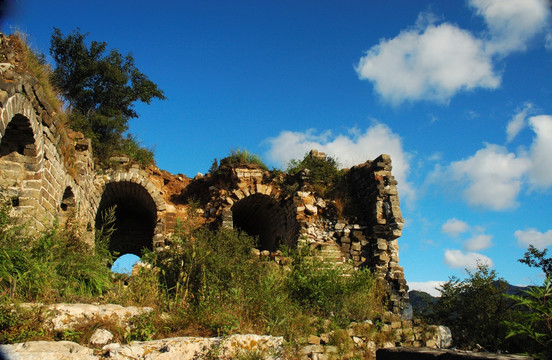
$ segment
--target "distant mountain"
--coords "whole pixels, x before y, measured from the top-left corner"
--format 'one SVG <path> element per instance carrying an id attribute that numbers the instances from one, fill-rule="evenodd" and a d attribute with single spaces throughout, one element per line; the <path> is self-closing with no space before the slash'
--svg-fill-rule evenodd
<path id="1" fill-rule="evenodd" d="M 409 296 L 411 305 L 413 310 L 414 316 L 426 315 L 430 315 L 433 311 L 432 310 L 438 300 L 438 297 L 435 297 L 425 292 L 416 290 L 411 290 L 413 291 L 409 291 Z"/>
<path id="2" fill-rule="evenodd" d="M 433 308 L 438 301 L 439 297 L 435 297 L 423 291 L 413 290 L 409 292 L 410 301 L 413 310 L 414 316 L 425 316 L 433 314 Z M 516 295 L 521 294 L 525 291 L 531 287 L 523 287 L 512 285 L 506 282 L 505 281 L 506 289 L 505 293 L 509 295 Z M 502 282 L 496 281 L 496 286 L 499 286 Z"/>

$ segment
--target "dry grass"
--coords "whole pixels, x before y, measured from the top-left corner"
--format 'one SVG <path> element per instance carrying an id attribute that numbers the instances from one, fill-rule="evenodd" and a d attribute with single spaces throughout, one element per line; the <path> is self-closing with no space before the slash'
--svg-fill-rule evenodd
<path id="1" fill-rule="evenodd" d="M 32 50 L 28 44 L 27 35 L 20 32 L 16 32 L 9 37 L 16 50 L 21 56 L 21 61 L 16 68 L 20 73 L 28 72 L 37 79 L 43 90 L 49 103 L 57 114 L 60 120 L 65 120 L 65 114 L 63 108 L 63 103 L 60 98 L 60 94 L 51 83 L 49 77 L 52 70 L 49 65 L 44 63 L 36 52 Z"/>
<path id="2" fill-rule="evenodd" d="M 57 147 L 67 169 L 70 174 L 76 175 L 76 171 L 74 162 L 75 156 L 75 150 L 65 128 L 59 126 L 59 122 L 63 125 L 67 124 L 68 114 L 64 108 L 60 93 L 50 81 L 50 77 L 52 70 L 48 64 L 41 60 L 41 56 L 29 46 L 26 33 L 16 32 L 9 37 L 20 60 L 16 65 L 16 71 L 21 74 L 28 73 L 35 77 L 43 90 L 46 100 L 55 112 L 53 115 L 57 120 L 58 129 L 61 135 L 61 139 Z"/>

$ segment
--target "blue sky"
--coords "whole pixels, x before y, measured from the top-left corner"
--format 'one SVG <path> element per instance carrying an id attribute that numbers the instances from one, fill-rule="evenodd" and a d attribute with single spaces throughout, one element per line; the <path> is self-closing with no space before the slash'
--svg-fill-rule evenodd
<path id="1" fill-rule="evenodd" d="M 312 147 L 334 156 L 347 167 L 389 152 L 392 158 L 406 224 L 400 243 L 400 262 L 411 287 L 424 289 L 453 275 L 464 277 L 464 268 L 473 268 L 477 259 L 491 264 L 501 277 L 516 285 L 542 282 L 542 273 L 517 262 L 530 242 L 541 249 L 552 245 L 552 33 L 550 9 L 546 0 L 360 1 L 162 1 L 42 1 L 20 0 L 4 15 L 2 31 L 8 33 L 16 29 L 26 33 L 33 48 L 47 54 L 53 26 L 67 34 L 78 27 L 92 39 L 104 41 L 124 54 L 131 52 L 138 68 L 163 89 L 168 100 L 135 106 L 141 118 L 131 120 L 131 131 L 148 146 L 154 146 L 159 168 L 191 176 L 208 171 L 213 159 L 226 156 L 231 149 L 242 148 L 260 154 L 269 166 L 284 168 L 289 159 L 302 157 Z"/>

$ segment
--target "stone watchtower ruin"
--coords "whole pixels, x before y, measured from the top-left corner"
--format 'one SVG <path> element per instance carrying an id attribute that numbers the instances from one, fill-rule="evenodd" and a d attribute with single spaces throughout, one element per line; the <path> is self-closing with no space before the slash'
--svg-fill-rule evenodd
<path id="1" fill-rule="evenodd" d="M 406 282 L 398 257 L 398 241 L 403 226 L 396 181 L 392 175 L 391 158 L 385 154 L 348 170 L 346 177 L 357 211 L 352 218 L 335 212 L 335 201 L 320 196 L 308 186 L 308 174 L 299 174 L 299 187 L 291 191 L 284 189 L 278 174 L 249 165 L 231 167 L 223 176 L 205 175 L 190 179 L 182 175 L 174 175 L 153 167 L 145 169 L 123 157 L 116 159 L 114 169 L 100 172 L 95 169 L 90 142 L 79 133 L 67 129 L 47 98 L 38 80 L 29 74 L 18 70 L 22 60 L 9 38 L 0 34 L 1 49 L 0 78 L 0 191 L 12 201 L 14 215 L 33 222 L 38 231 L 57 221 L 61 222 L 76 221 L 82 225 L 84 241 L 93 242 L 95 230 L 102 226 L 102 211 L 117 204 L 117 231 L 111 239 L 110 249 L 122 254 L 131 253 L 141 256 L 141 248 L 161 250 L 166 246 L 165 239 L 171 234 L 178 220 L 186 217 L 190 206 L 186 199 L 197 198 L 204 221 L 221 226 L 239 228 L 259 238 L 259 251 L 275 254 L 280 245 L 305 246 L 319 250 L 332 260 L 350 263 L 354 268 L 367 267 L 373 270 L 386 285 L 390 309 L 399 314 L 408 298 Z M 311 152 L 311 156 L 325 157 L 323 153 Z"/>

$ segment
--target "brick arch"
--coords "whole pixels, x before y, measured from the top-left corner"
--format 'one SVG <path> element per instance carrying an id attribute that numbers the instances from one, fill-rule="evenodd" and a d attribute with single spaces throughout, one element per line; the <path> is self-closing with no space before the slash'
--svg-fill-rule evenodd
<path id="1" fill-rule="evenodd" d="M 15 94 L 7 100 L 1 111 L 0 120 L 0 143 L 4 136 L 10 122 L 15 118 L 26 119 L 28 122 L 33 135 L 35 147 L 35 152 L 34 156 L 40 161 L 43 157 L 44 151 L 44 143 L 42 126 L 37 116 L 34 108 L 31 102 L 23 95 L 19 94 Z"/>
<path id="2" fill-rule="evenodd" d="M 36 211 L 41 201 L 41 187 L 44 152 L 44 142 L 42 126 L 30 101 L 24 96 L 20 94 L 15 94 L 7 100 L 0 113 L 0 170 L 3 176 L 1 186 L 8 191 L 14 202 L 22 210 Z"/>
<path id="3" fill-rule="evenodd" d="M 280 199 L 280 192 L 270 186 L 256 183 L 248 185 L 233 191 L 226 199 L 222 212 L 224 227 L 240 229 L 253 236 L 258 237 L 258 247 L 262 250 L 276 251 L 280 245 L 286 245 L 292 247 L 296 246 L 299 233 L 299 227 L 296 217 L 295 208 L 290 200 Z"/>
<path id="4" fill-rule="evenodd" d="M 116 215 L 117 219 L 116 227 L 118 228 L 111 239 L 110 250 L 123 254 L 132 253 L 141 257 L 141 249 L 145 247 L 151 250 L 164 244 L 163 238 L 164 226 L 164 221 L 160 214 L 166 209 L 166 204 L 159 191 L 147 178 L 138 172 L 112 172 L 99 178 L 95 182 L 97 191 L 92 208 L 95 220 L 96 230 L 102 225 L 102 213 L 111 206 L 117 205 Z"/>

